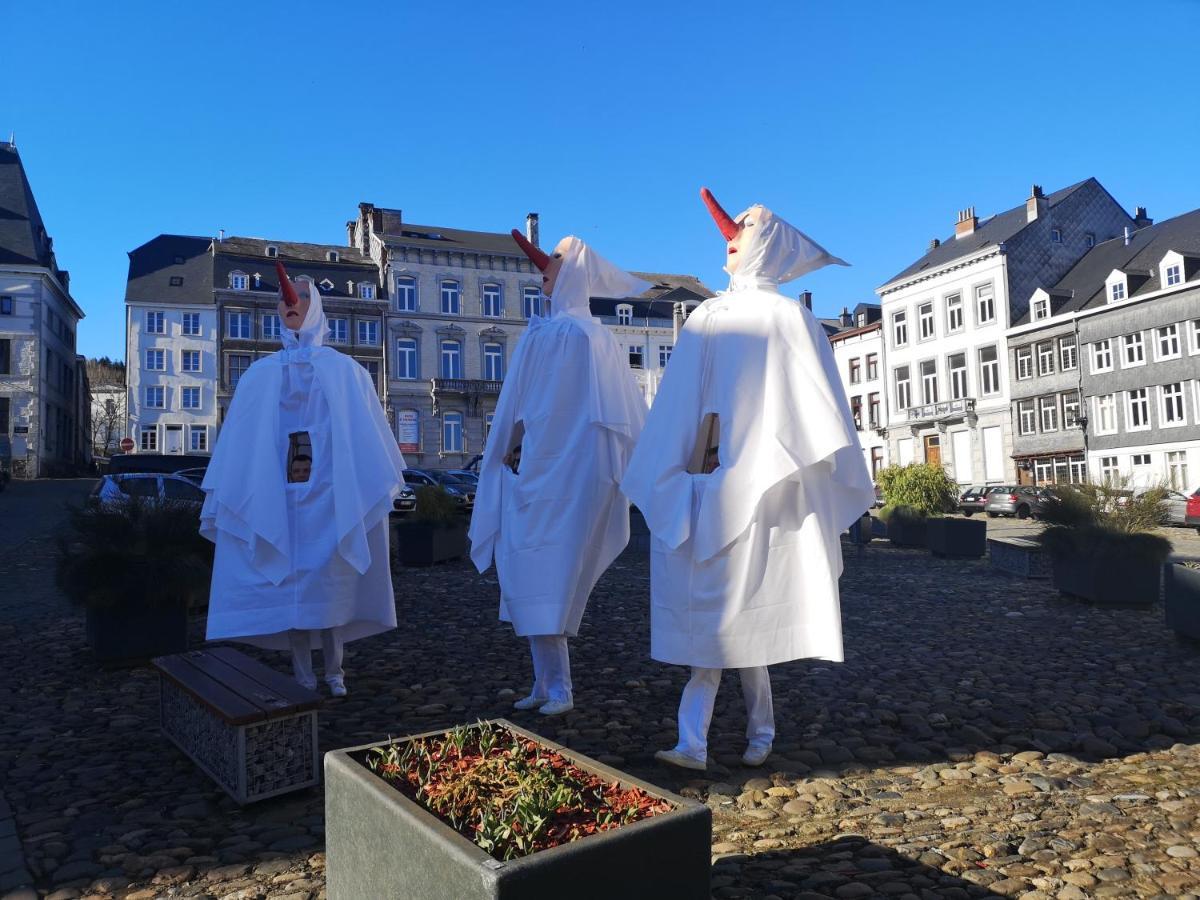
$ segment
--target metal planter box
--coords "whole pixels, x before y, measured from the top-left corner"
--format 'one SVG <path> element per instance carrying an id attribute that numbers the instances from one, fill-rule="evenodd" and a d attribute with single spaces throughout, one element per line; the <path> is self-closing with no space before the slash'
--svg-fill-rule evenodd
<path id="1" fill-rule="evenodd" d="M 440 525 L 413 521 L 394 524 L 393 540 L 399 560 L 405 566 L 423 567 L 465 556 L 468 551 L 467 525 L 463 523 Z"/>
<path id="2" fill-rule="evenodd" d="M 710 896 L 711 813 L 708 808 L 639 780 L 500 719 L 493 722 L 563 755 L 582 769 L 628 787 L 637 787 L 676 806 L 672 811 L 507 862 L 497 860 L 362 765 L 364 752 L 387 741 L 329 752 L 325 755 L 327 895 L 331 900 L 359 900 L 370 897 L 391 900 L 509 900 L 514 897 L 523 900 L 661 900 L 667 898 L 707 900 Z M 443 729 L 408 738 L 443 734 Z"/>
<path id="3" fill-rule="evenodd" d="M 900 547 L 925 548 L 928 520 L 915 520 L 893 517 L 887 523 L 887 535 L 892 544 Z"/>
<path id="4" fill-rule="evenodd" d="M 1026 578 L 1037 579 L 1050 578 L 1052 574 L 1051 558 L 1037 541 L 1021 538 L 989 538 L 986 543 L 991 567 L 995 570 Z"/>
<path id="5" fill-rule="evenodd" d="M 1166 624 L 1180 636 L 1194 640 L 1200 640 L 1200 569 L 1190 569 L 1178 563 L 1169 563 L 1164 566 Z"/>
<path id="6" fill-rule="evenodd" d="M 1121 557 L 1095 557 L 1071 556 L 1054 559 L 1053 564 L 1053 584 L 1061 593 L 1079 598 L 1098 606 L 1133 608 L 1148 608 L 1158 600 L 1161 586 L 1161 567 L 1157 562 Z"/>
<path id="7" fill-rule="evenodd" d="M 926 521 L 926 544 L 935 556 L 958 558 L 982 558 L 987 550 L 986 522 L 948 518 L 932 518 Z"/>

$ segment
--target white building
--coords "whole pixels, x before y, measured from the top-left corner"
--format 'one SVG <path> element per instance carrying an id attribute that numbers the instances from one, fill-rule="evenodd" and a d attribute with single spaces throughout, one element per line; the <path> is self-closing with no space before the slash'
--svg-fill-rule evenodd
<path id="1" fill-rule="evenodd" d="M 960 485 L 1016 481 L 1006 330 L 1024 314 L 1035 287 L 1057 281 L 1090 247 L 1119 233 L 1133 221 L 1094 178 L 1045 196 L 1036 185 L 1025 204 L 981 221 L 972 208 L 960 212 L 953 237 L 932 241 L 926 253 L 880 288 L 888 391 L 887 436 L 891 458 L 900 465 L 920 461 L 942 464 Z"/>
<path id="2" fill-rule="evenodd" d="M 11 143 L 0 143 L 0 242 L 0 466 L 8 467 L 16 478 L 30 478 L 71 473 L 86 465 L 91 455 L 85 436 L 88 409 L 79 402 L 86 384 L 81 384 L 75 334 L 84 313 L 69 293 L 69 272 L 60 269 L 16 148 Z"/>
<path id="3" fill-rule="evenodd" d="M 829 337 L 840 377 L 858 430 L 865 461 L 874 479 L 880 469 L 888 464 L 888 452 L 885 427 L 887 422 L 887 393 L 884 375 L 885 369 L 884 347 L 880 305 L 863 303 L 857 305 L 853 313 L 846 311 Z M 827 331 L 831 331 L 830 320 L 821 320 Z M 802 301 L 811 302 L 803 294 Z"/>

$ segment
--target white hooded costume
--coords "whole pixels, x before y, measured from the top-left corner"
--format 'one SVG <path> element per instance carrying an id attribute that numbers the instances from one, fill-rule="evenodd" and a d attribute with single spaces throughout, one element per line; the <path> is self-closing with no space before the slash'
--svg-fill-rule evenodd
<path id="1" fill-rule="evenodd" d="M 843 659 L 838 583 L 842 567 L 839 535 L 872 504 L 873 490 L 829 342 L 810 311 L 779 292 L 779 284 L 831 263 L 843 264 L 771 211 L 756 205 L 722 228 L 728 239 L 751 214 L 755 231 L 746 235 L 728 290 L 704 302 L 690 315 L 682 331 L 621 487 L 643 514 L 652 534 L 651 656 L 658 661 L 695 667 L 680 713 L 680 751 L 701 760 L 721 669 L 739 667 L 751 716 L 747 736 L 764 759 L 774 733 L 767 665 L 800 658 Z M 719 423 L 719 467 L 707 475 L 688 472 L 702 422 L 712 412 Z"/>
<path id="2" fill-rule="evenodd" d="M 309 282 L 310 305 L 299 332 L 283 328 L 283 349 L 254 363 L 239 381 L 202 487 L 207 493 L 201 515 L 201 533 L 217 544 L 206 633 L 209 640 L 233 639 L 272 649 L 293 649 L 299 681 L 312 681 L 311 662 L 306 674 L 302 663 L 312 648 L 324 644 L 326 679 L 340 678 L 341 643 L 396 627 L 395 607 L 390 572 L 387 519 L 402 485 L 404 463 L 368 373 L 350 357 L 323 345 L 328 327 L 317 288 Z M 291 433 L 307 432 L 311 440 L 311 474 L 307 482 L 289 483 L 285 470 Z"/>
<path id="3" fill-rule="evenodd" d="M 562 242 L 562 264 L 552 291 L 550 318 L 534 317 L 517 345 L 501 392 L 483 459 L 469 534 L 473 562 L 481 573 L 495 561 L 501 593 L 500 619 L 511 622 L 517 635 L 531 637 L 535 668 L 534 699 L 570 703 L 571 691 L 565 637 L 577 634 L 591 589 L 629 540 L 628 504 L 618 486 L 645 419 L 645 402 L 610 330 L 591 319 L 590 297 L 626 297 L 651 287 L 605 261 L 576 237 Z M 518 475 L 505 464 L 505 458 L 518 445 L 522 448 Z M 549 258 L 515 234 L 540 268 Z"/>

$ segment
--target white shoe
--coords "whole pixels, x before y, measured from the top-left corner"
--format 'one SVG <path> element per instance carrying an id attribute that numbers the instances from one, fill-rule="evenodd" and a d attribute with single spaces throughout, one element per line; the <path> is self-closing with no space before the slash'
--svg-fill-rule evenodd
<path id="1" fill-rule="evenodd" d="M 540 706 L 539 713 L 546 716 L 551 716 L 565 713 L 573 709 L 573 700 L 568 699 L 566 700 L 551 700 L 546 702 Z"/>
<path id="2" fill-rule="evenodd" d="M 344 697 L 348 694 L 342 677 L 327 678 L 327 684 L 329 688 L 331 696 L 336 697 Z"/>
<path id="3" fill-rule="evenodd" d="M 748 746 L 741 759 L 743 765 L 751 767 L 756 767 L 764 764 L 772 752 L 772 744 L 752 744 Z"/>
<path id="4" fill-rule="evenodd" d="M 526 710 L 535 709 L 542 706 L 548 702 L 548 698 L 541 698 L 531 695 L 513 702 L 513 708 L 519 710 Z"/>
<path id="5" fill-rule="evenodd" d="M 305 680 L 307 679 L 296 678 L 297 683 L 302 687 L 312 691 L 317 690 L 317 681 L 315 677 L 311 679 Z"/>
<path id="6" fill-rule="evenodd" d="M 707 767 L 706 759 L 698 759 L 675 749 L 656 751 L 655 758 L 660 761 L 672 765 L 693 770 L 704 771 Z"/>

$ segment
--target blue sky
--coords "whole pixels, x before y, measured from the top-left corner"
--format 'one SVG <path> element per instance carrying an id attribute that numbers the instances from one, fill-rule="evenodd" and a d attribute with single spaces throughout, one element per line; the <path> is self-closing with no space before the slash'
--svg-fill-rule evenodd
<path id="1" fill-rule="evenodd" d="M 0 81 L 0 132 L 15 136 L 61 263 L 72 271 L 73 292 L 87 313 L 78 346 L 87 355 L 121 355 L 126 253 L 159 233 L 232 234 L 340 244 L 359 200 L 402 209 L 409 222 L 498 231 L 521 226 L 528 210 L 541 213 L 543 243 L 573 232 L 625 267 L 697 274 L 716 290 L 724 286 L 722 244 L 696 193 L 706 183 L 732 212 L 763 201 L 854 267 L 825 269 L 787 287 L 813 290 L 818 314 L 875 298 L 874 289 L 921 254 L 931 237 L 951 234 L 957 210 L 973 204 L 981 217 L 1020 204 L 1035 181 L 1049 191 L 1095 175 L 1127 209 L 1144 204 L 1156 221 L 1200 206 L 1200 121 L 1192 107 L 1200 73 L 1193 37 L 1200 29 L 1200 2 L 902 3 L 741 2 L 431 3 L 36 3 L 0 0 L 7 77 Z"/>

